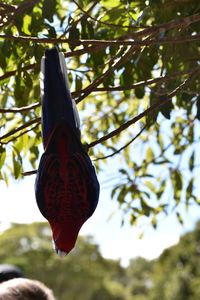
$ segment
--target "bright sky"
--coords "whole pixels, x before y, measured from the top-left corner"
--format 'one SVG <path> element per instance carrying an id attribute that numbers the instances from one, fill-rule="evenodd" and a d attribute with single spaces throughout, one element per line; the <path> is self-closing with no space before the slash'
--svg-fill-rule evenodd
<path id="1" fill-rule="evenodd" d="M 196 207 L 196 206 L 190 210 L 190 214 L 184 213 L 185 223 L 184 228 L 177 223 L 175 216 L 169 217 L 162 221 L 156 231 L 149 226 L 145 228 L 144 238 L 140 239 L 139 238 L 143 228 L 132 228 L 127 224 L 122 227 L 120 225 L 121 218 L 118 210 L 117 209 L 117 203 L 110 199 L 109 192 L 108 190 L 102 189 L 99 204 L 93 216 L 86 222 L 81 231 L 81 234 L 91 234 L 99 245 L 103 256 L 108 258 L 119 259 L 121 260 L 122 265 L 127 265 L 130 258 L 133 258 L 137 256 L 142 256 L 149 259 L 155 258 L 161 253 L 163 249 L 172 245 L 178 242 L 180 234 L 187 230 L 191 230 L 193 227 L 200 214 L 200 208 Z M 8 227 L 10 222 L 25 223 L 30 223 L 36 221 L 45 221 L 37 207 L 34 194 L 34 187 L 35 175 L 27 177 L 22 181 L 17 182 L 11 181 L 9 187 L 6 186 L 4 182 L 0 182 L 1 197 L 0 204 L 0 229 L 1 231 Z M 109 219 L 110 213 L 114 213 L 112 218 Z"/>

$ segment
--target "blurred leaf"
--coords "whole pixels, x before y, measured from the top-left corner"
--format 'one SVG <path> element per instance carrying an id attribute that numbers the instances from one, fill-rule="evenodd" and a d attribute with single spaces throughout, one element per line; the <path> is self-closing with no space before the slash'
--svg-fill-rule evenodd
<path id="1" fill-rule="evenodd" d="M 182 217 L 179 212 L 176 212 L 176 215 L 178 220 L 181 225 L 183 225 L 183 221 Z"/>
<path id="2" fill-rule="evenodd" d="M 3 166 L 6 158 L 6 150 L 4 149 L 0 154 L 0 170 Z"/>
<path id="3" fill-rule="evenodd" d="M 194 167 L 194 157 L 195 153 L 193 150 L 191 157 L 190 155 L 189 166 L 190 171 L 192 171 Z"/>
<path id="4" fill-rule="evenodd" d="M 147 151 L 146 152 L 146 158 L 147 162 L 151 162 L 154 158 L 155 157 L 153 151 L 151 147 L 148 147 Z"/>
<path id="5" fill-rule="evenodd" d="M 171 100 L 169 101 L 164 105 L 163 104 L 160 108 L 160 111 L 165 118 L 170 119 L 171 113 L 174 107 Z M 165 96 L 160 96 L 158 101 L 161 102 L 167 97 Z"/>

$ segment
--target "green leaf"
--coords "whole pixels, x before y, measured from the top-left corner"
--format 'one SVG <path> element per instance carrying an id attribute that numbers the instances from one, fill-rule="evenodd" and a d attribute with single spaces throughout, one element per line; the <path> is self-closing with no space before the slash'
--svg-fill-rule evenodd
<path id="1" fill-rule="evenodd" d="M 33 84 L 32 81 L 32 79 L 28 72 L 25 71 L 24 74 L 24 80 L 25 86 L 31 89 Z"/>
<path id="2" fill-rule="evenodd" d="M 194 167 L 194 160 L 195 152 L 193 151 L 189 161 L 189 167 L 190 171 L 192 171 Z"/>
<path id="3" fill-rule="evenodd" d="M 156 191 L 156 189 L 154 185 L 153 185 L 151 181 L 146 181 L 145 184 L 154 194 Z"/>
<path id="4" fill-rule="evenodd" d="M 48 21 L 53 22 L 53 16 L 55 12 L 56 8 L 56 1 L 54 0 L 44 0 L 42 11 L 43 17 L 47 19 Z"/>
<path id="5" fill-rule="evenodd" d="M 138 99 L 142 99 L 144 97 L 145 93 L 144 88 L 142 87 L 137 87 L 139 88 L 135 88 L 135 94 Z"/>
<path id="6" fill-rule="evenodd" d="M 170 119 L 171 115 L 171 111 L 172 111 L 174 107 L 171 100 L 169 101 L 165 104 L 160 107 L 160 111 L 165 118 Z M 162 102 L 165 98 L 166 100 L 166 96 L 160 96 L 159 101 L 160 102 Z"/>
<path id="7" fill-rule="evenodd" d="M 153 160 L 155 156 L 154 155 L 153 151 L 151 147 L 148 147 L 147 151 L 146 152 L 146 158 L 147 162 L 149 162 Z"/>
<path id="8" fill-rule="evenodd" d="M 75 27 L 76 28 L 72 27 L 69 31 L 69 40 L 78 40 L 80 36 L 80 34 L 79 29 Z M 70 49 L 72 50 L 77 46 L 73 44 L 72 46 L 70 43 Z"/>
<path id="9" fill-rule="evenodd" d="M 107 8 L 112 8 L 118 6 L 120 4 L 120 0 L 105 0 L 101 1 L 101 4 Z"/>
<path id="10" fill-rule="evenodd" d="M 29 29 L 30 25 L 32 21 L 32 17 L 31 16 L 27 14 L 27 15 L 24 16 L 23 21 L 23 27 L 22 29 L 25 34 L 30 35 L 31 35 L 31 33 Z"/>
<path id="11" fill-rule="evenodd" d="M 112 190 L 111 194 L 111 198 L 113 198 L 119 188 L 119 186 L 117 186 Z"/>
<path id="12" fill-rule="evenodd" d="M 183 225 L 183 221 L 182 217 L 179 212 L 176 212 L 176 215 L 178 220 L 181 225 Z"/>
<path id="13" fill-rule="evenodd" d="M 3 166 L 6 158 L 6 151 L 4 148 L 4 151 L 0 153 L 0 170 Z"/>
<path id="14" fill-rule="evenodd" d="M 12 155 L 13 167 L 13 171 L 15 179 L 16 179 L 20 177 L 21 169 L 21 165 L 16 159 L 16 158 L 14 151 Z"/>
<path id="15" fill-rule="evenodd" d="M 120 204 L 120 205 L 124 203 L 125 199 L 125 197 L 127 193 L 126 187 L 123 185 L 121 188 L 121 189 L 118 195 L 117 200 Z"/>
<path id="16" fill-rule="evenodd" d="M 157 227 L 157 219 L 155 215 L 154 214 L 151 220 L 151 223 L 155 230 Z"/>
<path id="17" fill-rule="evenodd" d="M 152 210 L 152 208 L 147 204 L 145 200 L 141 198 L 140 201 L 142 209 L 142 213 L 146 216 L 149 217 Z"/>
<path id="18" fill-rule="evenodd" d="M 76 91 L 78 91 L 82 89 L 82 78 L 80 76 L 76 75 L 75 87 Z"/>
<path id="19" fill-rule="evenodd" d="M 174 170 L 171 175 L 171 180 L 174 191 L 174 196 L 176 204 L 177 206 L 179 203 L 181 198 L 182 188 L 183 188 L 182 175 L 179 170 Z"/>
<path id="20" fill-rule="evenodd" d="M 192 196 L 193 188 L 193 186 L 194 178 L 191 178 L 186 189 L 186 201 L 185 199 L 186 204 L 186 208 L 190 207 L 189 206 L 189 201 Z"/>

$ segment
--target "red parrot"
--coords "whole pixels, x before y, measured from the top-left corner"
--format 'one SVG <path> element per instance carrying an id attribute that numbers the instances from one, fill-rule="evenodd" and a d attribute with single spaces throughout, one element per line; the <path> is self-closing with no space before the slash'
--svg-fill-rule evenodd
<path id="1" fill-rule="evenodd" d="M 42 135 L 44 151 L 39 164 L 35 185 L 35 191 L 37 204 L 41 213 L 48 221 L 51 227 L 53 241 L 56 253 L 61 257 L 65 256 L 68 253 L 74 248 L 79 231 L 84 222 L 92 215 L 96 208 L 99 196 L 99 185 L 95 170 L 87 153 L 81 142 L 80 135 L 80 122 L 75 102 L 71 97 L 67 74 L 67 70 L 63 54 L 55 48 L 45 50 L 45 55 L 41 62 L 41 85 L 42 107 Z"/>

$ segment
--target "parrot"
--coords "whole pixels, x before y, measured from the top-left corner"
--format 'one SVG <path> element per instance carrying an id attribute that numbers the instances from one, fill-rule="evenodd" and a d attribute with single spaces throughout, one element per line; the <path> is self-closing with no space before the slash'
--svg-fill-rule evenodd
<path id="1" fill-rule="evenodd" d="M 87 219 L 91 217 L 97 207 L 99 196 L 100 188 L 95 169 L 87 152 L 81 141 L 80 121 L 75 101 L 71 96 L 66 64 L 64 54 L 55 47 L 45 49 L 44 57 L 41 60 L 40 84 L 42 105 L 41 121 L 42 127 L 42 139 L 44 150 L 40 160 L 35 182 L 35 193 L 37 205 L 42 215 L 46 218 L 50 225 L 52 232 L 52 238 L 55 251 L 59 257 L 63 257 L 69 253 L 75 246 L 79 231 Z"/>

